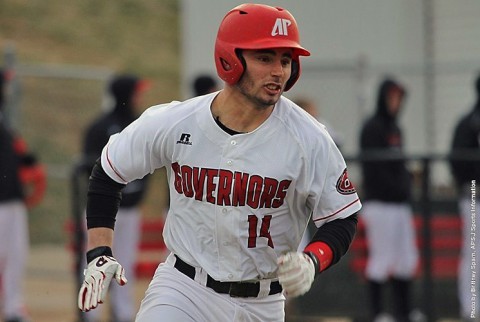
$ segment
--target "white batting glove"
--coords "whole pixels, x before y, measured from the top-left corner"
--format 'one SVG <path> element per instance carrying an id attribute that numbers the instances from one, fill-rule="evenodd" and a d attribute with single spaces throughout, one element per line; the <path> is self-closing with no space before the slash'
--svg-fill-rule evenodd
<path id="1" fill-rule="evenodd" d="M 104 255 L 96 258 L 90 262 L 84 272 L 85 278 L 78 295 L 78 306 L 81 310 L 86 312 L 97 307 L 99 303 L 103 303 L 105 299 L 112 277 L 114 277 L 116 281 L 119 285 L 125 285 L 127 281 L 123 267 L 113 257 Z"/>
<path id="2" fill-rule="evenodd" d="M 290 297 L 296 297 L 305 294 L 310 289 L 315 277 L 315 268 L 312 260 L 306 253 L 290 252 L 277 258 L 278 270 L 278 275 L 279 281 L 286 294 Z"/>

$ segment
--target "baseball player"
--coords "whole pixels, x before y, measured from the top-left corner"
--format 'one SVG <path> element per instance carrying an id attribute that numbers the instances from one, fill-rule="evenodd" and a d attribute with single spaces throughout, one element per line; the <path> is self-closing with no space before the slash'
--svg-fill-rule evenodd
<path id="1" fill-rule="evenodd" d="M 26 310 L 23 288 L 23 281 L 26 269 L 29 250 L 28 208 L 36 205 L 43 199 L 46 183 L 46 177 L 44 169 L 34 154 L 30 153 L 25 142 L 8 124 L 4 114 L 7 100 L 5 89 L 9 80 L 9 71 L 0 69 L 0 234 L 1 238 L 0 245 L 0 283 L 1 315 L 0 320 L 7 322 L 28 322 L 28 314 Z"/>
<path id="2" fill-rule="evenodd" d="M 318 274 L 337 262 L 347 250 L 355 232 L 357 220 L 355 213 L 362 207 L 357 194 L 348 177 L 344 160 L 324 126 L 281 94 L 294 86 L 300 74 L 300 56 L 310 56 L 309 51 L 300 46 L 298 29 L 294 17 L 285 9 L 256 4 L 243 4 L 229 11 L 221 22 L 216 39 L 214 56 L 218 75 L 225 83 L 223 90 L 181 102 L 175 102 L 151 107 L 122 132 L 111 137 L 92 172 L 89 190 L 87 211 L 89 252 L 84 284 L 79 290 L 78 304 L 81 310 L 91 310 L 104 300 L 105 290 L 113 277 L 119 285 L 127 283 L 121 263 L 117 262 L 111 249 L 116 210 L 124 184 L 166 166 L 171 200 L 163 234 L 167 246 L 171 253 L 158 268 L 147 290 L 136 318 L 136 322 L 159 321 L 284 321 L 284 297 L 295 297 L 307 292 Z M 319 229 L 303 252 L 297 249 L 309 220 L 313 220 Z"/>
<path id="3" fill-rule="evenodd" d="M 380 152 L 384 155 L 389 155 L 398 159 L 385 161 L 370 161 L 362 163 L 362 169 L 364 185 L 364 206 L 362 210 L 362 217 L 366 225 L 366 233 L 369 251 L 366 272 L 370 294 L 372 321 L 380 321 L 387 318 L 382 301 L 383 297 L 382 292 L 387 281 L 391 281 L 394 298 L 396 321 L 409 321 L 410 309 L 410 286 L 416 270 L 418 258 L 418 251 L 416 247 L 412 211 L 409 203 L 411 190 L 411 182 L 410 175 L 404 161 L 400 159 L 403 155 L 403 147 L 402 132 L 397 121 L 405 99 L 406 91 L 402 84 L 391 78 L 385 78 L 379 86 L 375 115 L 366 120 L 362 128 L 360 139 L 361 152 L 366 156 L 370 153 Z"/>

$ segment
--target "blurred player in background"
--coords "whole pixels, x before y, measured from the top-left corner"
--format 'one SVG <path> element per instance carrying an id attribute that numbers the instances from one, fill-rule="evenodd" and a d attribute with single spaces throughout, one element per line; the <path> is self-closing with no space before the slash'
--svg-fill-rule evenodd
<path id="1" fill-rule="evenodd" d="M 361 216 L 366 226 L 366 234 L 368 246 L 368 258 L 366 270 L 366 277 L 368 281 L 372 320 L 377 321 L 388 321 L 384 306 L 382 292 L 387 281 L 391 282 L 393 293 L 394 310 L 395 321 L 400 322 L 409 321 L 411 305 L 410 287 L 416 271 L 418 258 L 418 252 L 415 242 L 415 233 L 413 223 L 413 216 L 410 203 L 411 191 L 411 176 L 403 159 L 403 140 L 402 131 L 398 123 L 398 118 L 406 98 L 406 91 L 403 85 L 391 78 L 385 78 L 379 86 L 375 113 L 364 124 L 361 130 L 360 145 L 362 155 L 366 157 L 373 154 L 396 158 L 388 161 L 366 161 L 362 163 L 364 202 Z"/>
<path id="2" fill-rule="evenodd" d="M 284 321 L 284 298 L 303 295 L 310 289 L 315 277 L 338 261 L 346 253 L 355 232 L 360 201 L 348 177 L 345 161 L 325 128 L 282 94 L 293 86 L 300 75 L 300 57 L 311 54 L 300 45 L 296 21 L 286 9 L 258 4 L 243 4 L 229 11 L 220 24 L 215 45 L 215 59 L 218 75 L 226 84 L 221 91 L 180 102 L 173 102 L 152 107 L 122 132 L 110 138 L 92 172 L 87 203 L 88 241 L 88 265 L 84 283 L 79 292 L 79 309 L 92 310 L 104 299 L 103 287 L 114 278 L 118 284 L 126 284 L 123 266 L 114 257 L 111 249 L 116 210 L 124 184 L 166 166 L 170 195 L 170 206 L 163 233 L 164 240 L 171 253 L 164 263 L 160 264 L 147 290 L 136 318 L 136 322 L 171 321 L 193 322 L 198 321 L 260 321 L 277 322 Z M 309 220 L 315 221 L 317 231 L 304 250 L 298 251 L 299 244 Z"/>
<path id="3" fill-rule="evenodd" d="M 196 76 L 192 84 L 192 88 L 194 93 L 194 96 L 200 96 L 215 92 L 219 90 L 218 84 L 216 79 L 209 75 L 205 74 L 201 74 L 201 75 Z"/>
<path id="4" fill-rule="evenodd" d="M 341 150 L 343 143 L 343 138 L 341 134 L 334 130 L 334 129 L 321 115 L 321 113 L 316 103 L 312 98 L 304 97 L 298 97 L 294 99 L 294 102 L 317 120 L 324 125 L 337 146 Z"/>
<path id="5" fill-rule="evenodd" d="M 479 311 L 480 299 L 473 297 L 473 294 L 479 294 L 480 271 L 478 265 L 472 266 L 472 260 L 478 252 L 480 245 L 480 231 L 479 227 L 480 217 L 480 167 L 480 159 L 478 158 L 480 154 L 480 73 L 475 83 L 475 87 L 477 98 L 472 110 L 467 114 L 461 117 L 454 130 L 451 149 L 453 159 L 451 161 L 451 170 L 457 184 L 459 193 L 459 199 L 458 206 L 462 217 L 463 227 L 463 244 L 459 266 L 458 275 L 458 293 L 461 317 L 466 321 L 480 321 Z M 469 155 L 477 158 L 472 160 L 468 160 Z"/>
<path id="6" fill-rule="evenodd" d="M 37 205 L 43 198 L 46 186 L 46 178 L 45 171 L 42 165 L 38 163 L 36 157 L 28 151 L 26 144 L 9 126 L 5 118 L 6 94 L 7 82 L 12 75 L 8 72 L 0 69 L 0 281 L 1 291 L 0 295 L 3 321 L 8 322 L 27 322 L 27 316 L 23 292 L 23 283 L 29 248 L 28 208 Z"/>
<path id="7" fill-rule="evenodd" d="M 124 322 L 133 321 L 137 308 L 134 296 L 135 274 L 135 267 L 141 232 L 141 210 L 140 206 L 146 192 L 148 175 L 143 178 L 132 181 L 124 188 L 116 219 L 115 238 L 113 246 L 117 259 L 121 261 L 126 270 L 128 278 L 130 282 L 125 289 L 120 290 L 118 285 L 111 285 L 110 294 L 111 316 L 115 322 Z M 96 160 L 100 157 L 102 149 L 108 141 L 110 136 L 121 131 L 137 118 L 141 111 L 143 93 L 150 87 L 149 82 L 134 75 L 122 74 L 114 77 L 108 85 L 108 99 L 111 103 L 107 112 L 102 113 L 87 129 L 83 144 L 84 159 L 90 160 L 92 169 Z M 100 321 L 100 310 L 96 310 L 87 314 L 87 320 Z"/>

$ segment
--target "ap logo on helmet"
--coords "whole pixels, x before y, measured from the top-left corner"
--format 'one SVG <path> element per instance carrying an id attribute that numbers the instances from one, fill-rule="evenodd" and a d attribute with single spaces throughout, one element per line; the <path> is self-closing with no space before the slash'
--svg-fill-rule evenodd
<path id="1" fill-rule="evenodd" d="M 288 36 L 288 28 L 292 23 L 291 21 L 287 19 L 277 18 L 273 27 L 271 34 L 273 36 L 281 35 L 286 36 Z"/>

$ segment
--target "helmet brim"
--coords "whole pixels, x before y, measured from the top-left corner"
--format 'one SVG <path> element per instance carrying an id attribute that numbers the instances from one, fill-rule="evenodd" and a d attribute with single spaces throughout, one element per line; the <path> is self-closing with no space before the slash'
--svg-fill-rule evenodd
<path id="1" fill-rule="evenodd" d="M 247 44 L 237 44 L 235 47 L 238 49 L 244 49 L 251 50 L 264 49 L 285 48 L 289 48 L 293 50 L 295 55 L 300 56 L 309 56 L 312 54 L 308 50 L 300 46 L 294 41 L 285 40 L 283 41 L 269 41 L 251 42 Z"/>

